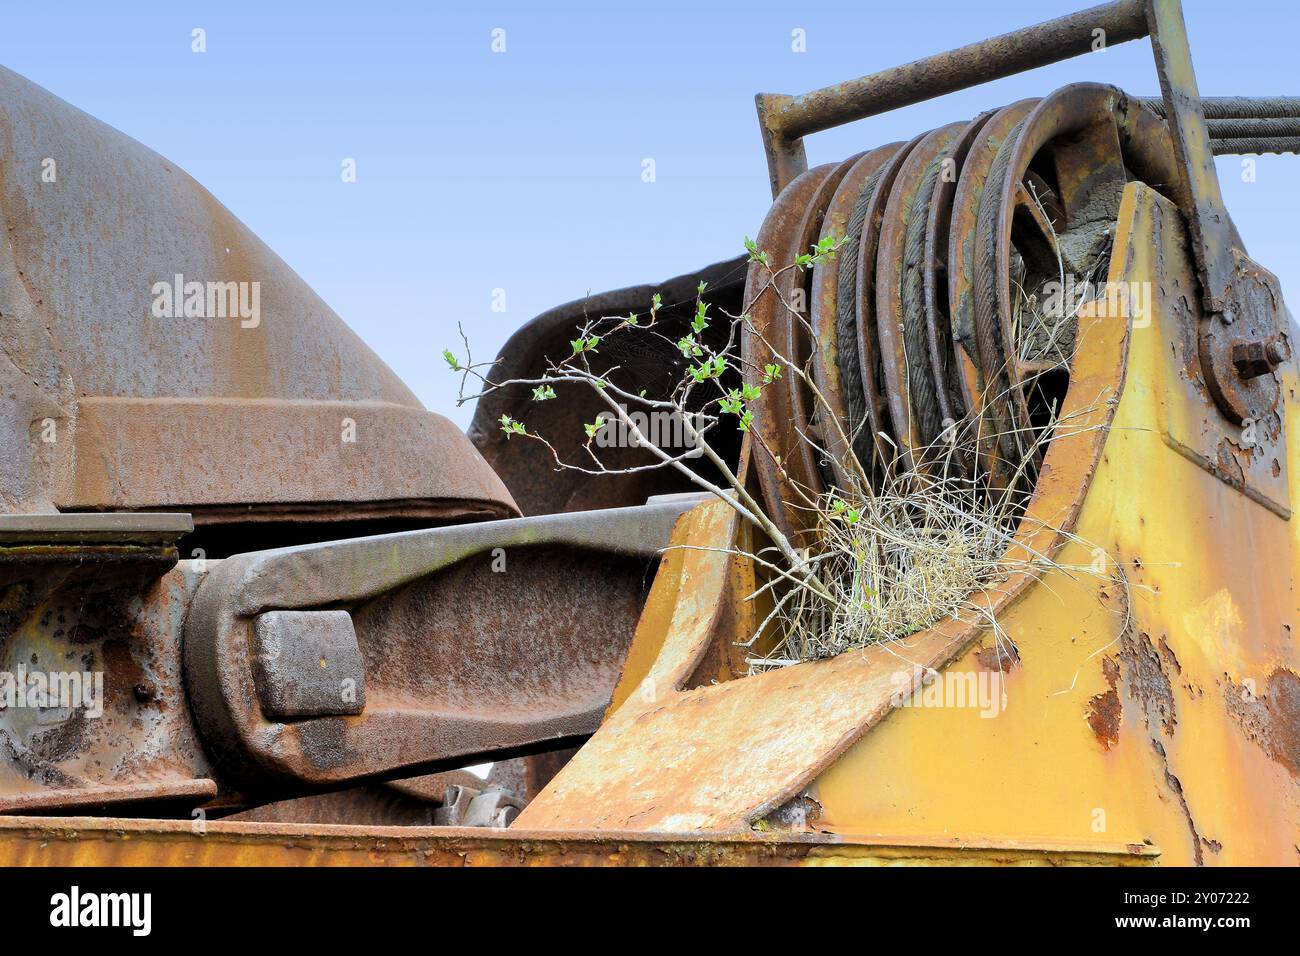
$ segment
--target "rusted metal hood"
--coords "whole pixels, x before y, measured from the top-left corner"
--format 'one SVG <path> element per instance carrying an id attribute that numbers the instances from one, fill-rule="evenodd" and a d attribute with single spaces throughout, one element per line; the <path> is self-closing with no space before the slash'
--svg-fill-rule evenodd
<path id="1" fill-rule="evenodd" d="M 466 438 L 447 420 L 425 410 L 407 387 L 290 268 L 196 181 L 161 156 L 8 70 L 0 70 L 0 293 L 0 511 L 185 509 L 194 512 L 196 523 L 281 519 L 502 517 L 517 513 L 510 494 Z"/>

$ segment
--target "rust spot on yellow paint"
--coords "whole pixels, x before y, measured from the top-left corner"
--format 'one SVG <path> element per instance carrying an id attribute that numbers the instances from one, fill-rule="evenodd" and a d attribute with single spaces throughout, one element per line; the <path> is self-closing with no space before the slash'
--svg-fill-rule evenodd
<path id="1" fill-rule="evenodd" d="M 1288 669 L 1277 669 L 1269 678 L 1264 692 L 1256 695 L 1247 684 L 1240 685 L 1229 681 L 1224 693 L 1228 709 L 1250 739 L 1260 746 L 1270 758 L 1282 765 L 1294 776 L 1300 776 L 1300 677 Z"/>
<path id="2" fill-rule="evenodd" d="M 1117 688 L 1117 683 L 1119 676 L 1119 666 L 1113 659 L 1108 658 L 1103 661 L 1103 673 L 1110 686 L 1108 690 L 1091 698 L 1088 703 L 1088 723 L 1103 748 L 1108 750 L 1118 742 L 1120 724 L 1122 713 Z"/>

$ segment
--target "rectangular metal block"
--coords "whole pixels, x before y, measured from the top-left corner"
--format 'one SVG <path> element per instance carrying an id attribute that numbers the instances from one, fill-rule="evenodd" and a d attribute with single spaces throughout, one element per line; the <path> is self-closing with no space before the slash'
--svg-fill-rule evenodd
<path id="1" fill-rule="evenodd" d="M 360 714 L 365 707 L 364 668 L 351 615 L 343 610 L 324 611 L 269 611 L 258 615 L 254 622 L 254 677 L 264 713 L 272 719 L 289 719 L 354 715 Z"/>

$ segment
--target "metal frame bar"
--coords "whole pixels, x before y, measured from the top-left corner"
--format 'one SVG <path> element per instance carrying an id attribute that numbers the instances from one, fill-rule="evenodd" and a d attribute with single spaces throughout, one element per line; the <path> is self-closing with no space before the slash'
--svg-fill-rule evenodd
<path id="1" fill-rule="evenodd" d="M 1230 246 L 1231 232 L 1215 169 L 1210 135 L 1195 79 L 1180 0 L 1119 0 L 799 96 L 758 94 L 756 103 L 774 197 L 807 168 L 803 136 L 1093 51 L 1098 40 L 1109 46 L 1150 36 L 1163 96 L 1163 107 L 1183 175 L 1198 267 L 1207 311 L 1223 314 L 1234 269 Z M 1219 113 L 1237 113 L 1232 107 Z"/>

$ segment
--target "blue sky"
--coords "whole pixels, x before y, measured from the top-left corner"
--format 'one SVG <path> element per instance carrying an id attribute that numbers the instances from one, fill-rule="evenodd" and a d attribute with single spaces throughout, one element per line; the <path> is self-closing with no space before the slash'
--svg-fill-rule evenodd
<path id="1" fill-rule="evenodd" d="M 671 276 L 738 253 L 743 236 L 755 234 L 770 200 L 753 105 L 755 92 L 802 92 L 1087 6 L 1092 0 L 980 3 L 963 0 L 804 5 L 784 3 L 335 3 L 227 2 L 5 4 L 0 62 L 155 149 L 194 175 L 300 273 L 432 407 L 465 426 L 471 412 L 454 407 L 456 384 L 438 356 L 463 322 L 479 358 L 489 358 L 512 331 L 539 311 L 585 294 Z M 1294 0 L 1252 0 L 1249 4 L 1184 0 L 1203 94 L 1300 94 L 1294 63 L 1300 16 Z M 1149 45 L 1143 40 L 809 138 L 809 160 L 823 163 L 1079 79 L 1111 82 L 1139 95 L 1158 92 Z M 1219 160 L 1225 196 L 1253 255 L 1280 276 L 1294 303 L 1300 294 L 1300 157 L 1259 157 L 1255 183 L 1242 183 L 1239 157 Z M 206 30 L 207 53 L 191 53 L 191 29 Z M 341 182 L 341 162 L 357 161 L 357 183 Z M 806 31 L 807 53 L 791 52 L 791 31 Z M 491 52 L 493 29 L 505 29 L 506 53 Z M 641 181 L 645 158 L 655 159 L 656 182 Z M 505 313 L 491 311 L 494 289 L 505 289 Z"/>

